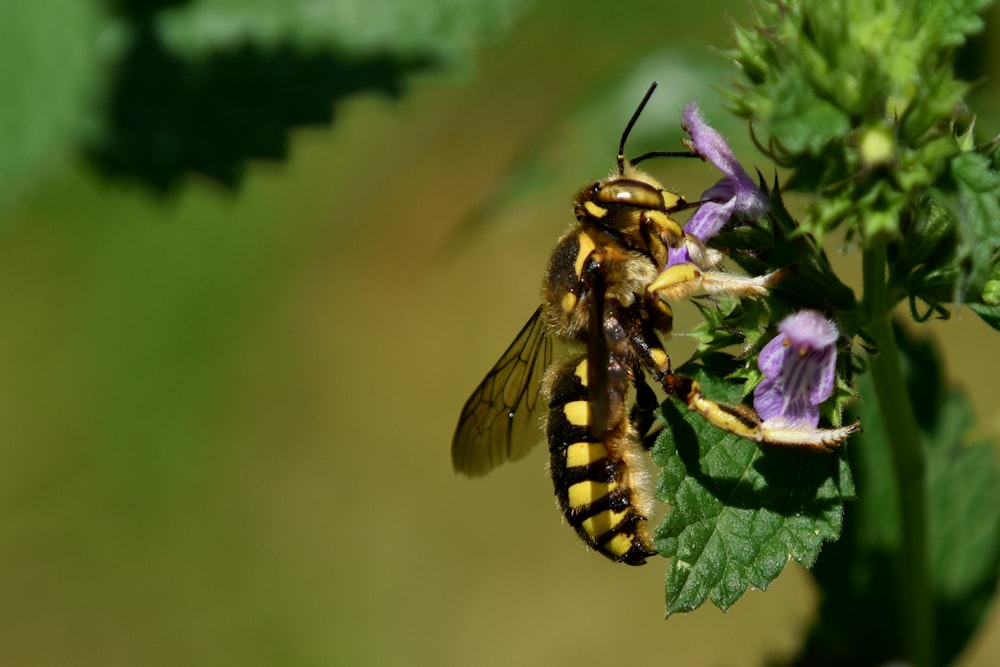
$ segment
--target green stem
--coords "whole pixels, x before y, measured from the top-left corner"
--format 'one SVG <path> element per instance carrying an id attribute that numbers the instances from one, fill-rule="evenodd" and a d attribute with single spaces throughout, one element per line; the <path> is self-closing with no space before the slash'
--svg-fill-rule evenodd
<path id="1" fill-rule="evenodd" d="M 903 657 L 917 667 L 932 667 L 934 660 L 933 613 L 927 538 L 927 508 L 924 451 L 913 407 L 909 400 L 891 320 L 892 305 L 885 273 L 886 259 L 885 241 L 876 241 L 864 253 L 864 293 L 869 321 L 868 330 L 878 347 L 878 352 L 872 357 L 871 368 L 881 415 L 891 452 L 899 499 L 901 540 L 895 556 L 899 618 L 899 635 Z"/>

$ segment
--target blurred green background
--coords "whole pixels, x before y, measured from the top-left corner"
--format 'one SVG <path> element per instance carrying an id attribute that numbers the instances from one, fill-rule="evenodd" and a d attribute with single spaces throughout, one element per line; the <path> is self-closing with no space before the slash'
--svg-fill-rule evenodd
<path id="1" fill-rule="evenodd" d="M 651 78 L 662 86 L 636 134 L 634 151 L 679 147 L 679 113 L 695 97 L 745 156 L 754 156 L 743 127 L 723 115 L 720 88 L 733 73 L 718 49 L 727 47 L 732 21 L 746 18 L 745 2 L 670 3 L 629 1 L 587 7 L 561 0 L 532 5 L 507 32 L 479 43 L 462 70 L 420 75 L 399 101 L 366 94 L 341 105 L 333 126 L 294 131 L 287 160 L 253 162 L 236 192 L 194 177 L 165 197 L 137 184 L 104 178 L 75 151 L 65 150 L 0 210 L 0 434 L 0 663 L 14 665 L 563 665 L 668 662 L 678 665 L 753 665 L 791 653 L 812 619 L 816 596 L 805 572 L 791 566 L 767 593 L 752 592 L 725 616 L 713 607 L 663 621 L 663 561 L 632 570 L 587 553 L 556 511 L 542 450 L 475 482 L 451 474 L 450 437 L 463 402 L 536 306 L 541 273 L 554 240 L 571 221 L 570 200 L 578 187 L 610 170 L 620 129 Z M 1000 434 L 1000 373 L 981 357 L 995 335 L 970 312 L 959 309 L 952 320 L 924 327 L 938 337 L 954 379 L 969 390 L 987 435 Z M 1000 132 L 999 85 L 989 78 L 970 100 L 984 137 Z M 993 665 L 1000 655 L 1000 619 L 995 608 L 989 625 L 961 660 L 966 667 Z M 710 170 L 664 163 L 655 171 L 666 182 L 695 197 L 714 180 Z M 984 72 L 1000 72 L 996 39 L 982 39 L 978 52 Z M 619 84 L 628 93 L 605 114 L 589 114 Z M 848 273 L 859 262 L 855 254 L 840 261 Z"/>

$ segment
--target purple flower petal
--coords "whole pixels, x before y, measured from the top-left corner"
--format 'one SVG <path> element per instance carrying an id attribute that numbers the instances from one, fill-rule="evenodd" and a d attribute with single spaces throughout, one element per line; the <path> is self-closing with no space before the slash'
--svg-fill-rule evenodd
<path id="1" fill-rule="evenodd" d="M 669 267 L 677 264 L 690 263 L 691 261 L 690 255 L 686 246 L 682 245 L 682 246 L 675 248 L 668 249 L 668 257 L 666 266 Z"/>
<path id="2" fill-rule="evenodd" d="M 753 403 L 755 409 L 760 417 L 764 420 L 773 420 L 781 416 L 785 411 L 785 400 L 778 384 L 775 380 L 769 379 L 765 379 L 755 388 Z"/>
<path id="3" fill-rule="evenodd" d="M 779 325 L 778 330 L 787 336 L 791 345 L 800 347 L 813 348 L 827 347 L 835 344 L 840 335 L 835 323 L 826 319 L 820 312 L 813 310 L 802 310 L 784 319 Z"/>
<path id="4" fill-rule="evenodd" d="M 691 102 L 685 108 L 683 115 L 683 126 L 691 137 L 690 144 L 694 150 L 711 162 L 723 173 L 725 177 L 703 195 L 703 199 L 735 200 L 735 212 L 750 218 L 758 218 L 764 215 L 768 208 L 767 199 L 738 161 L 723 136 L 706 122 L 695 102 Z"/>
<path id="5" fill-rule="evenodd" d="M 736 205 L 735 198 L 720 204 L 713 201 L 709 201 L 701 205 L 685 225 L 685 231 L 701 240 L 706 241 L 720 231 L 731 217 Z"/>
<path id="6" fill-rule="evenodd" d="M 725 139 L 712 127 L 705 120 L 698 107 L 696 102 L 691 102 L 685 108 L 683 114 L 683 127 L 691 135 L 691 142 L 696 150 L 703 156 L 710 161 L 728 177 L 732 177 L 740 172 L 745 173 L 739 164 Z"/>
<path id="7" fill-rule="evenodd" d="M 763 347 L 758 357 L 758 367 L 766 377 L 773 377 L 778 375 L 784 362 L 784 358 L 787 346 L 787 335 L 780 333 Z"/>
<path id="8" fill-rule="evenodd" d="M 786 405 L 786 414 L 783 415 L 784 421 L 794 424 L 799 424 L 808 425 L 814 428 L 818 426 L 819 420 L 819 412 L 818 405 L 810 402 L 807 397 L 801 394 L 796 394 L 788 398 Z"/>
<path id="9" fill-rule="evenodd" d="M 765 345 L 758 358 L 758 366 L 765 378 L 754 391 L 754 406 L 762 419 L 796 424 L 806 424 L 815 428 L 819 420 L 819 405 L 831 395 L 834 388 L 837 351 L 836 344 L 839 334 L 835 324 L 816 311 L 803 310 L 784 319 L 779 325 L 779 334 Z"/>
<path id="10" fill-rule="evenodd" d="M 816 360 L 817 370 L 820 379 L 812 388 L 810 395 L 810 400 L 817 405 L 820 404 L 832 395 L 835 383 L 835 376 L 837 355 L 835 346 L 825 349 L 823 356 Z"/>

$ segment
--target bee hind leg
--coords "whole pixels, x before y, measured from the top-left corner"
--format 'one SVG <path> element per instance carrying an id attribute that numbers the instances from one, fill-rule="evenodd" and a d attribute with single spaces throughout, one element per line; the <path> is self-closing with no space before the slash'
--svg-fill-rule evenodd
<path id="1" fill-rule="evenodd" d="M 670 393 L 687 404 L 688 408 L 698 413 L 713 426 L 722 430 L 759 443 L 781 446 L 797 447 L 824 452 L 833 451 L 851 435 L 861 430 L 860 422 L 836 428 L 821 428 L 783 422 L 770 422 L 763 420 L 749 407 L 716 402 L 704 396 L 697 380 L 672 374 L 668 379 Z"/>
<path id="2" fill-rule="evenodd" d="M 764 421 L 751 407 L 717 402 L 705 396 L 697 380 L 672 373 L 669 357 L 658 343 L 651 344 L 648 334 L 633 336 L 632 346 L 639 358 L 654 380 L 662 386 L 667 394 L 685 403 L 689 409 L 698 413 L 711 425 L 724 431 L 760 443 L 781 446 L 797 447 L 827 452 L 834 450 L 851 435 L 861 430 L 860 423 L 834 428 L 820 428 L 778 421 Z"/>
<path id="3" fill-rule="evenodd" d="M 655 443 L 656 437 L 662 429 L 662 425 L 655 420 L 655 411 L 658 406 L 658 400 L 655 393 L 639 372 L 634 382 L 636 390 L 636 399 L 629 416 L 630 422 L 641 440 L 641 444 L 646 450 L 650 450 Z"/>

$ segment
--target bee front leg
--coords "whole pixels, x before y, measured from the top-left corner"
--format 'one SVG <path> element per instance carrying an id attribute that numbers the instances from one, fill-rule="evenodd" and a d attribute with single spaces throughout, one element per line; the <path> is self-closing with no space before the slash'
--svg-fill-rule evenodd
<path id="1" fill-rule="evenodd" d="M 665 265 L 668 260 L 670 248 L 676 248 L 681 243 L 685 236 L 680 224 L 665 212 L 660 210 L 646 210 L 641 215 L 639 221 L 640 232 L 650 255 L 658 265 Z"/>
<path id="2" fill-rule="evenodd" d="M 703 271 L 693 263 L 679 263 L 667 267 L 647 286 L 647 293 L 666 301 L 689 298 L 700 291 L 710 294 L 738 296 L 762 296 L 767 294 L 769 289 L 785 274 L 784 269 L 757 276 L 747 276 L 714 270 Z"/>

